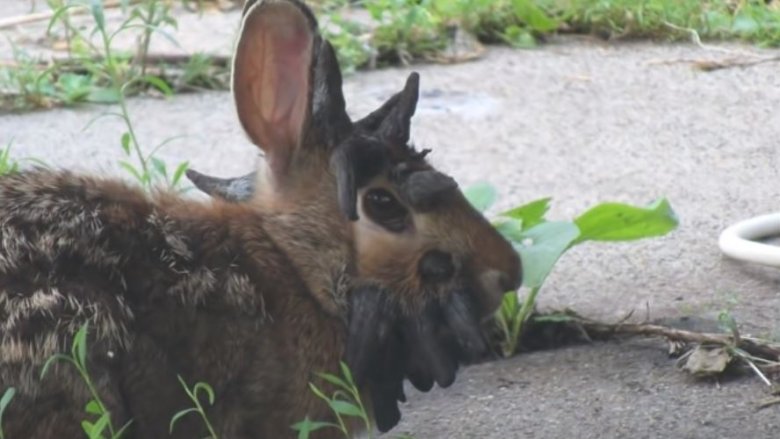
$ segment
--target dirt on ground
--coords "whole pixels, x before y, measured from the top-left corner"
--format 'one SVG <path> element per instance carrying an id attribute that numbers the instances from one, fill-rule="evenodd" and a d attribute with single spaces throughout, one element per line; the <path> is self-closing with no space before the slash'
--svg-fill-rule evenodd
<path id="1" fill-rule="evenodd" d="M 667 196 L 680 218 L 679 229 L 667 237 L 625 244 L 586 244 L 563 256 L 540 295 L 540 309 L 571 308 L 586 316 L 616 321 L 633 310 L 637 318 L 714 317 L 725 308 L 753 335 L 780 336 L 780 271 L 728 260 L 717 249 L 718 234 L 730 224 L 755 215 L 777 211 L 780 194 L 778 180 L 780 129 L 780 77 L 777 63 L 703 73 L 684 61 L 725 58 L 738 51 L 758 51 L 748 46 L 719 45 L 714 48 L 650 43 L 605 43 L 584 37 L 552 41 L 534 50 L 492 48 L 478 61 L 450 66 L 424 65 L 360 73 L 346 78 L 345 91 L 351 114 L 361 116 L 399 89 L 412 70 L 422 73 L 422 95 L 412 134 L 417 145 L 433 149 L 431 160 L 465 186 L 483 180 L 500 187 L 501 199 L 494 212 L 545 196 L 554 197 L 550 218 L 569 219 L 600 201 L 620 201 L 639 205 Z M 720 381 L 694 379 L 677 370 L 662 341 L 633 340 L 586 345 L 521 355 L 514 358 L 465 368 L 452 388 L 420 394 L 410 390 L 402 422 L 392 433 L 408 432 L 419 438 L 780 438 L 780 405 L 758 410 L 755 403 L 768 395 L 768 388 L 753 377 Z M 230 177 L 250 170 L 258 154 L 241 133 L 228 92 L 208 92 L 164 98 L 134 98 L 129 103 L 141 140 L 150 147 L 174 136 L 184 136 L 163 148 L 159 156 L 173 163 L 189 159 L 193 169 Z M 13 140 L 13 155 L 39 157 L 53 165 L 119 175 L 121 123 L 111 118 L 102 118 L 84 130 L 88 122 L 111 107 L 83 105 L 76 108 L 0 116 L 0 146 Z M 229 52 L 237 18 L 233 13 L 181 19 L 179 35 L 185 45 L 202 40 L 216 51 Z"/>

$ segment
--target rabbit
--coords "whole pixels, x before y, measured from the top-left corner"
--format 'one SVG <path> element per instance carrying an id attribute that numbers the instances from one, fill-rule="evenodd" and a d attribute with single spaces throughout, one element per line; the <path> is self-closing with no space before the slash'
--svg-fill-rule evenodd
<path id="1" fill-rule="evenodd" d="M 424 391 L 453 384 L 459 365 L 482 359 L 490 352 L 479 327 L 497 309 L 504 292 L 518 288 L 522 275 L 519 254 L 466 200 L 453 179 L 430 166 L 425 157 L 429 151 L 410 147 L 410 123 L 418 100 L 419 76 L 411 73 L 403 89 L 368 116 L 353 122 L 346 113 L 339 67 L 332 46 L 319 35 L 313 13 L 299 0 L 248 0 L 245 6 L 233 64 L 232 93 L 241 127 L 264 155 L 252 182 L 235 198 L 198 200 L 163 191 L 150 194 L 122 181 L 59 170 L 34 168 L 0 177 L 0 390 L 13 386 L 18 392 L 7 409 L 2 426 L 8 439 L 80 438 L 91 390 L 72 365 L 57 361 L 42 378 L 41 368 L 52 355 L 69 351 L 74 334 L 87 324 L 87 364 L 93 390 L 100 396 L 116 429 L 127 424 L 122 438 L 195 438 L 209 435 L 198 416 L 183 417 L 169 433 L 172 415 L 193 405 L 178 380 L 210 383 L 216 395 L 215 404 L 203 406 L 218 438 L 295 438 L 291 425 L 304 419 L 333 421 L 329 407 L 308 388 L 320 372 L 337 373 L 342 360 L 349 366 L 377 429 L 387 431 L 399 422 L 404 380 Z M 315 432 L 317 438 L 340 437 L 338 430 L 327 429 Z"/>

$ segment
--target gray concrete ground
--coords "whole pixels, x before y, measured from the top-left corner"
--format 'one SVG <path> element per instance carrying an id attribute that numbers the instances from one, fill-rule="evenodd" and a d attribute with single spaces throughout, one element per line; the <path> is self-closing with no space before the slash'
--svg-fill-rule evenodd
<path id="1" fill-rule="evenodd" d="M 363 115 L 400 87 L 409 70 L 422 74 L 422 96 L 413 135 L 417 144 L 434 149 L 431 159 L 465 185 L 486 180 L 500 187 L 502 198 L 497 210 L 544 196 L 555 197 L 551 218 L 570 218 L 596 202 L 611 200 L 640 204 L 668 196 L 680 218 L 680 229 L 664 238 L 628 244 L 586 244 L 564 256 L 541 294 L 541 309 L 569 307 L 589 316 L 616 320 L 632 310 L 656 318 L 689 315 L 712 316 L 725 307 L 756 334 L 780 335 L 780 272 L 723 259 L 716 245 L 718 233 L 729 224 L 754 215 L 776 211 L 780 197 L 778 143 L 780 139 L 780 78 L 775 64 L 703 73 L 678 60 L 724 58 L 727 54 L 687 45 L 608 44 L 578 39 L 554 42 L 537 50 L 490 49 L 481 61 L 451 66 L 425 65 L 363 73 L 347 78 L 345 88 L 351 114 Z M 780 436 L 780 406 L 757 411 L 754 403 L 768 393 L 757 379 L 747 378 L 720 383 L 695 381 L 675 369 L 661 342 L 636 340 L 560 349 L 467 368 L 452 388 L 423 395 L 411 393 L 398 432 L 409 432 L 420 438 L 775 438 Z M 143 143 L 152 146 L 172 136 L 186 136 L 167 145 L 160 155 L 170 161 L 190 160 L 195 169 L 226 176 L 249 171 L 256 153 L 240 132 L 228 93 L 210 92 L 163 99 L 133 98 L 130 107 Z M 105 117 L 83 132 L 86 123 L 110 107 L 83 107 L 0 117 L 0 145 L 14 139 L 14 155 L 39 157 L 55 165 L 118 175 L 120 123 Z M 181 30 L 186 41 L 208 34 L 210 48 L 230 48 L 232 16 Z M 729 44 L 718 50 L 755 50 Z"/>

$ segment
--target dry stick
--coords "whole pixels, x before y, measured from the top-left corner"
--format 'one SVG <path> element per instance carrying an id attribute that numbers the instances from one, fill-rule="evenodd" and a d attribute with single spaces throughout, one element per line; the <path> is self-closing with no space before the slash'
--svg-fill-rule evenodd
<path id="1" fill-rule="evenodd" d="M 681 63 L 692 64 L 697 68 L 706 72 L 735 67 L 744 68 L 770 62 L 775 62 L 780 61 L 780 56 L 763 56 L 757 53 L 750 51 L 729 49 L 703 43 L 698 33 L 695 29 L 682 27 L 669 22 L 663 22 L 667 27 L 679 31 L 684 32 L 689 34 L 693 43 L 700 48 L 706 51 L 724 53 L 732 57 L 722 60 L 699 60 L 683 58 L 679 59 L 657 61 L 659 60 L 650 61 L 646 64 L 672 64 Z"/>
<path id="2" fill-rule="evenodd" d="M 41 21 L 50 20 L 56 12 L 53 10 L 48 11 L 17 16 L 0 19 L 0 29 L 11 27 L 18 25 Z M 103 6 L 105 9 L 118 7 L 122 4 L 120 0 L 107 0 Z M 70 14 L 85 14 L 90 10 L 86 8 L 77 8 Z M 129 4 L 136 3 L 141 0 L 130 0 Z"/>
<path id="3" fill-rule="evenodd" d="M 780 346 L 773 346 L 756 339 L 744 337 L 738 339 L 735 346 L 735 338 L 731 334 L 709 333 L 702 333 L 678 329 L 652 324 L 630 324 L 626 323 L 610 324 L 591 320 L 575 316 L 574 321 L 579 324 L 591 335 L 598 337 L 606 337 L 616 335 L 632 335 L 662 337 L 675 341 L 680 341 L 689 343 L 710 344 L 725 346 L 734 346 L 752 355 L 776 362 L 780 361 Z"/>

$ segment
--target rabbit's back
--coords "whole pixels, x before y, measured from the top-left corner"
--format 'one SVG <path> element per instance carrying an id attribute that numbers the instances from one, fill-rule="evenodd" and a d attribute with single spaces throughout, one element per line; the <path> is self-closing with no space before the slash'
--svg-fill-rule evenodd
<path id="1" fill-rule="evenodd" d="M 120 182 L 37 169 L 0 178 L 0 387 L 16 387 L 19 391 L 9 414 L 21 416 L 6 430 L 13 432 L 15 423 L 24 437 L 46 437 L 66 425 L 80 425 L 89 396 L 81 379 L 69 365 L 60 365 L 42 380 L 39 376 L 41 366 L 52 354 L 69 352 L 73 334 L 87 321 L 90 325 L 88 367 L 116 423 L 131 417 L 140 433 L 155 436 L 160 432 L 144 430 L 144 425 L 167 426 L 172 414 L 189 405 L 175 375 L 210 383 L 219 392 L 230 387 L 242 388 L 247 381 L 271 386 L 291 371 L 289 361 L 308 368 L 309 362 L 288 347 L 295 330 L 285 320 L 304 313 L 317 314 L 307 298 L 295 292 L 305 291 L 290 263 L 262 228 L 263 217 L 248 208 L 224 203 L 204 204 L 180 199 L 172 195 L 149 196 Z M 296 401 L 285 401 L 286 388 L 236 390 L 233 403 L 253 406 L 274 395 L 280 413 L 289 414 Z M 74 410 L 56 415 L 69 417 L 50 426 L 34 418 L 36 412 L 51 413 L 52 402 Z M 324 331 L 322 318 L 306 319 L 313 332 L 325 334 L 333 344 L 336 337 L 331 331 Z M 197 435 L 200 425 L 183 423 L 179 431 Z M 77 437 L 82 433 L 76 431 L 58 437 Z"/>
<path id="2" fill-rule="evenodd" d="M 112 349 L 126 347 L 130 341 L 129 328 L 134 315 L 125 293 L 128 287 L 127 270 L 128 262 L 138 258 L 139 253 L 149 252 L 145 241 L 152 228 L 140 226 L 152 215 L 153 207 L 144 195 L 117 182 L 76 176 L 70 173 L 37 170 L 1 177 L 0 182 L 0 308 L 2 362 L 9 363 L 18 361 L 40 363 L 53 354 L 67 350 L 70 336 L 89 320 L 94 320 L 94 329 L 101 333 L 100 339 Z"/>

